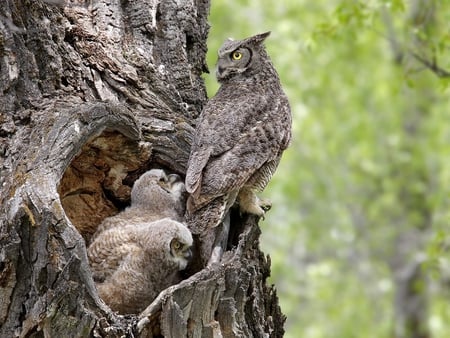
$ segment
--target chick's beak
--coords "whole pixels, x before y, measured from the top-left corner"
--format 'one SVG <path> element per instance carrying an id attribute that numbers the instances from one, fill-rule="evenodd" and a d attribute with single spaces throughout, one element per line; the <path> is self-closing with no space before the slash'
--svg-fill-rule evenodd
<path id="1" fill-rule="evenodd" d="M 179 181 L 181 181 L 181 177 L 179 175 L 175 174 L 171 174 L 168 176 L 168 180 L 171 185 Z"/>
<path id="2" fill-rule="evenodd" d="M 192 251 L 190 248 L 188 249 L 185 251 L 184 250 L 183 257 L 188 261 L 190 261 L 192 258 Z"/>

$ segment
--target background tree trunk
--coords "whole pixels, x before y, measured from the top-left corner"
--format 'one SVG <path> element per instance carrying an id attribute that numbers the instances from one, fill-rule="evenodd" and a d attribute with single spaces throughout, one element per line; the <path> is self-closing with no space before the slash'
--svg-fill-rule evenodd
<path id="1" fill-rule="evenodd" d="M 117 337 L 121 336 L 166 337 L 282 337 L 284 317 L 278 306 L 275 291 L 266 285 L 270 263 L 258 249 L 259 230 L 256 218 L 233 215 L 232 226 L 236 232 L 220 266 L 201 271 L 165 291 L 139 316 L 119 316 L 111 312 L 98 297 L 89 268 L 86 253 L 86 243 L 103 218 L 115 214 L 128 204 L 131 184 L 141 173 L 156 166 L 184 175 L 195 121 L 207 97 L 201 75 L 206 69 L 205 58 L 209 0 L 183 1 L 77 1 L 49 0 L 45 1 L 5 0 L 0 9 L 0 87 L 2 91 L 0 112 L 0 337 Z"/>
<path id="2" fill-rule="evenodd" d="M 411 158 L 419 159 L 416 165 L 405 165 L 401 160 L 391 161 L 391 174 L 397 176 L 398 191 L 396 211 L 402 210 L 403 216 L 397 217 L 397 222 L 402 225 L 401 231 L 396 235 L 394 252 L 390 265 L 395 286 L 394 305 L 394 327 L 393 338 L 427 338 L 431 336 L 427 319 L 429 315 L 429 299 L 428 290 L 429 280 L 424 266 L 425 258 L 426 241 L 432 228 L 433 208 L 428 201 L 433 182 L 427 171 L 425 157 L 420 144 L 421 140 L 426 139 L 425 122 L 435 95 L 433 86 L 430 86 L 429 78 L 421 74 L 415 74 L 415 70 L 421 67 L 420 61 L 407 49 L 401 46 L 399 38 L 394 30 L 391 19 L 387 15 L 385 18 L 389 33 L 389 37 L 396 66 L 401 68 L 414 79 L 414 87 L 405 87 L 402 94 L 407 98 L 408 103 L 401 114 L 403 135 L 402 146 L 402 152 Z M 435 4 L 422 0 L 415 0 L 410 3 L 408 19 L 415 30 L 429 33 L 433 29 L 435 18 Z M 404 43 L 412 51 L 428 50 L 426 41 L 418 34 L 406 35 Z"/>

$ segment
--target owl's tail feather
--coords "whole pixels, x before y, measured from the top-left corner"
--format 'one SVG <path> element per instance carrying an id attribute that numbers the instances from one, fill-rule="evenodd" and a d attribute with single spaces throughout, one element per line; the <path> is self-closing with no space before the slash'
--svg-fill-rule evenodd
<path id="1" fill-rule="evenodd" d="M 196 247 L 196 272 L 206 267 L 216 264 L 220 262 L 224 253 L 226 250 L 228 241 L 230 226 L 230 222 L 229 211 L 225 217 L 225 218 L 217 227 L 205 229 L 203 233 L 197 236 Z"/>
<path id="2" fill-rule="evenodd" d="M 201 208 L 192 212 L 186 212 L 185 219 L 188 227 L 193 234 L 198 235 L 202 234 L 208 229 L 217 227 L 221 222 L 224 217 L 227 210 L 227 204 L 223 197 L 219 197 L 214 200 L 208 204 Z"/>
<path id="3" fill-rule="evenodd" d="M 191 232 L 196 235 L 204 233 L 208 229 L 217 227 L 222 222 L 230 208 L 235 204 L 238 193 L 238 191 L 233 191 L 214 199 L 207 204 L 198 209 L 194 208 L 193 210 L 189 208 L 189 197 L 187 204 L 187 210 L 185 214 L 185 220 Z"/>
<path id="4" fill-rule="evenodd" d="M 226 251 L 228 240 L 230 229 L 230 213 L 228 210 L 221 224 L 217 228 L 215 235 L 215 240 L 212 247 L 212 251 L 207 262 L 207 266 L 211 266 L 211 265 L 219 263 L 222 257 L 224 252 Z"/>
<path id="5" fill-rule="evenodd" d="M 189 229 L 198 239 L 198 244 L 197 248 L 202 268 L 208 265 L 219 262 L 223 253 L 226 249 L 230 225 L 229 214 L 229 210 L 236 200 L 236 194 L 228 194 L 215 199 L 203 207 L 193 212 L 186 212 L 185 217 Z"/>

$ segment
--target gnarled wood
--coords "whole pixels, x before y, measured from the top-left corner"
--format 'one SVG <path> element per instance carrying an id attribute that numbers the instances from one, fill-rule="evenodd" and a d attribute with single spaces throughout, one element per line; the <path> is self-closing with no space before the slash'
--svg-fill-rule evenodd
<path id="1" fill-rule="evenodd" d="M 270 262 L 260 253 L 258 240 L 260 233 L 259 228 L 255 226 L 256 218 L 249 217 L 233 223 L 243 228 L 236 247 L 232 250 L 226 252 L 220 264 L 209 267 L 176 285 L 162 292 L 158 298 L 145 310 L 140 315 L 140 320 L 137 325 L 139 333 L 149 335 L 149 327 L 153 329 L 155 318 L 161 315 L 161 332 L 166 337 L 281 337 L 284 333 L 283 328 L 284 318 L 279 309 L 274 289 L 266 286 L 266 279 L 270 273 Z"/>
<path id="2" fill-rule="evenodd" d="M 5 0 L 0 9 L 0 185 L 0 337 L 7 337 L 191 337 L 281 337 L 284 318 L 279 309 L 274 290 L 265 286 L 270 264 L 258 249 L 259 229 L 255 218 L 232 217 L 232 226 L 240 236 L 229 241 L 229 249 L 220 265 L 201 271 L 163 292 L 141 316 L 120 316 L 113 313 L 98 297 L 86 257 L 86 243 L 102 219 L 127 206 L 131 186 L 140 174 L 150 168 L 159 167 L 184 175 L 195 123 L 206 97 L 201 74 L 205 70 L 208 0 L 185 2 L 151 0 L 135 1 L 45 1 Z"/>

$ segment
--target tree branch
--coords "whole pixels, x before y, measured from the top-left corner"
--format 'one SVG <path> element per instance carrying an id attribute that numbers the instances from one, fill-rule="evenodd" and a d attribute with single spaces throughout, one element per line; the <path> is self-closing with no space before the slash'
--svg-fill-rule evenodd
<path id="1" fill-rule="evenodd" d="M 437 64 L 436 57 L 434 56 L 432 60 L 429 60 L 422 56 L 414 52 L 411 52 L 411 55 L 418 61 L 440 78 L 445 78 L 450 77 L 450 71 L 448 71 L 442 68 Z"/>

